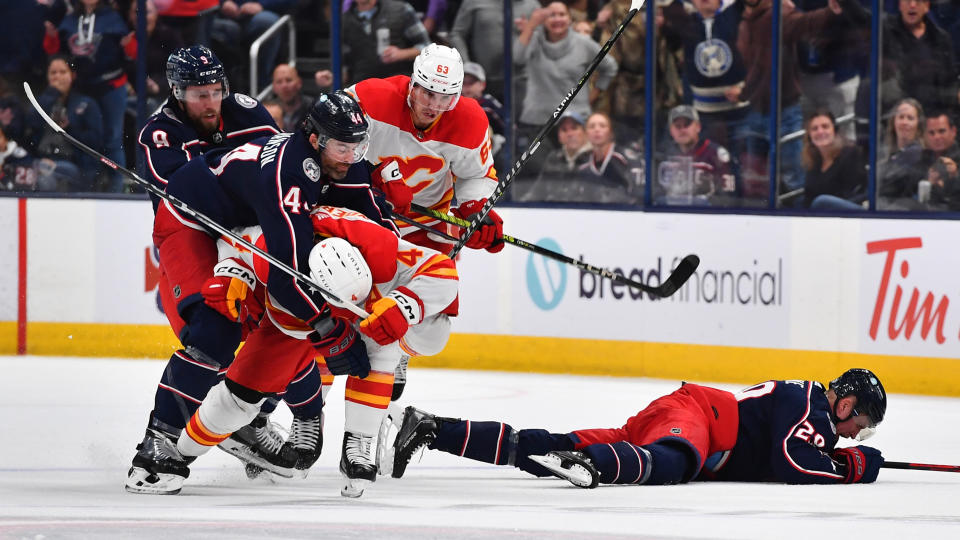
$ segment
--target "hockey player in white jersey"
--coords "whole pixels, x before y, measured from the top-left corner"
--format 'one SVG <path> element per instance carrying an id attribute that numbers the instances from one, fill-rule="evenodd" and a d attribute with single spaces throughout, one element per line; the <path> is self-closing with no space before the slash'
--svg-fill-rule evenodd
<path id="1" fill-rule="evenodd" d="M 354 211 L 322 205 L 311 212 L 315 232 L 323 238 L 310 254 L 311 276 L 320 284 L 344 300 L 351 299 L 372 314 L 357 325 L 369 357 L 369 373 L 349 377 L 346 384 L 344 434 L 340 466 L 344 481 L 342 495 L 359 498 L 367 484 L 376 480 L 377 468 L 374 454 L 378 433 L 390 402 L 395 370 L 402 355 L 433 355 L 443 350 L 450 333 L 449 311 L 458 291 L 457 272 L 452 260 L 442 254 L 397 238 L 393 233 Z M 270 268 L 264 260 L 221 239 L 220 248 L 221 264 L 228 260 L 234 265 L 252 269 L 260 286 L 244 289 L 247 284 L 238 282 L 225 301 L 263 302 L 267 312 L 261 323 L 277 329 L 283 343 L 255 355 L 239 355 L 225 379 L 265 392 L 280 392 L 287 381 L 276 381 L 276 373 L 298 373 L 301 363 L 315 361 L 308 337 L 310 328 L 270 300 L 269 290 L 264 290 Z M 230 393 L 230 385 L 227 381 L 214 388 L 191 419 L 177 444 L 183 456 L 198 456 L 227 438 L 231 429 L 249 423 L 249 412 Z M 356 323 L 358 317 L 343 307 L 332 307 L 334 316 Z M 257 226 L 240 231 L 241 235 L 263 246 Z M 286 370 L 282 364 L 299 364 Z"/>

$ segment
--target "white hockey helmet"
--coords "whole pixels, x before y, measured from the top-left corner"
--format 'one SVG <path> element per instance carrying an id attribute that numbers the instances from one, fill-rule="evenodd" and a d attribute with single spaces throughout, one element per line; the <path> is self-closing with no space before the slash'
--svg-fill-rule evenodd
<path id="1" fill-rule="evenodd" d="M 434 94 L 440 94 L 430 103 L 425 105 L 442 110 L 450 110 L 455 107 L 459 99 L 463 84 L 464 74 L 462 58 L 456 49 L 431 42 L 415 59 L 408 92 L 408 104 L 412 105 L 412 93 L 414 86 L 418 86 Z"/>
<path id="2" fill-rule="evenodd" d="M 346 308 L 346 303 L 359 304 L 366 300 L 372 288 L 372 279 L 371 272 L 360 251 L 344 239 L 336 237 L 331 237 L 318 242 L 312 249 L 309 256 L 310 273 L 312 278 L 326 290 L 338 296 L 341 302 L 329 301 L 333 305 Z"/>

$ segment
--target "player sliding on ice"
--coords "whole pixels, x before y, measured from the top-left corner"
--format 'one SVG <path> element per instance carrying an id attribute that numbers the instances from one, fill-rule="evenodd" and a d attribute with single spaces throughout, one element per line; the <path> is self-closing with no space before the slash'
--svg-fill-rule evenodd
<path id="1" fill-rule="evenodd" d="M 431 355 L 442 351 L 450 334 L 450 322 L 447 314 L 459 288 L 455 264 L 444 254 L 398 239 L 394 233 L 353 210 L 320 205 L 310 215 L 315 233 L 323 239 L 313 247 L 308 261 L 313 279 L 342 299 L 362 306 L 372 314 L 361 320 L 341 304 L 330 301 L 332 314 L 342 324 L 356 322 L 369 360 L 365 365 L 336 370 L 333 358 L 326 360 L 332 372 L 351 375 L 346 384 L 345 424 L 340 469 L 344 477 L 343 496 L 358 497 L 377 474 L 374 452 L 380 427 L 387 411 L 393 386 L 394 371 L 402 355 Z M 239 280 L 220 288 L 222 301 L 215 300 L 213 293 L 207 295 L 206 302 L 241 312 L 251 302 L 254 310 L 265 297 L 266 313 L 226 373 L 225 381 L 212 389 L 182 433 L 176 447 L 184 457 L 196 457 L 228 439 L 231 432 L 249 423 L 266 396 L 283 392 L 293 376 L 314 363 L 316 352 L 310 342 L 316 339 L 312 328 L 275 303 L 268 283 L 276 270 L 244 248 L 236 249 L 221 242 L 222 265 L 257 277 L 256 281 Z M 302 458 L 310 462 L 296 464 L 297 469 L 306 469 L 318 458 L 320 446 Z M 257 226 L 241 231 L 256 243 L 265 245 Z"/>
<path id="2" fill-rule="evenodd" d="M 620 428 L 579 430 L 559 435 L 542 429 L 515 429 L 501 422 L 475 422 L 436 416 L 408 406 L 394 444 L 393 477 L 401 478 L 413 454 L 422 446 L 489 463 L 514 466 L 537 476 L 555 475 L 583 488 L 595 488 L 599 483 L 660 485 L 687 482 L 691 480 L 768 481 L 804 484 L 869 483 L 875 481 L 884 461 L 879 450 L 865 446 L 835 448 L 840 436 L 860 441 L 871 435 L 886 413 L 886 394 L 878 378 L 867 369 L 850 369 L 832 381 L 826 390 L 819 382 L 798 380 L 761 382 L 736 394 L 693 384 L 685 384 L 678 390 L 651 403 Z"/>

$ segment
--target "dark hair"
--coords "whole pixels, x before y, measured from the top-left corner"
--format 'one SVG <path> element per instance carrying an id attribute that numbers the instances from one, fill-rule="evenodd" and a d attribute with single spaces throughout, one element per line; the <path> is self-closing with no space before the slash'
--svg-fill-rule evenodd
<path id="1" fill-rule="evenodd" d="M 849 143 L 837 131 L 837 126 L 836 117 L 829 108 L 823 107 L 817 107 L 813 112 L 806 116 L 804 123 L 804 128 L 802 158 L 803 165 L 806 170 L 812 170 L 820 167 L 822 163 L 823 157 L 817 147 L 813 145 L 809 132 L 810 123 L 816 118 L 825 117 L 829 119 L 835 133 L 835 140 L 834 145 L 838 150 Z"/>
<path id="2" fill-rule="evenodd" d="M 941 109 L 932 111 L 926 118 L 927 121 L 938 118 L 942 116 L 945 116 L 948 122 L 948 126 L 952 128 L 956 128 L 956 124 L 953 116 L 950 112 Z"/>
<path id="3" fill-rule="evenodd" d="M 64 62 L 72 72 L 76 73 L 77 69 L 74 60 L 72 56 L 60 53 L 49 56 L 46 64 L 46 68 L 48 71 L 52 63 L 59 60 Z"/>

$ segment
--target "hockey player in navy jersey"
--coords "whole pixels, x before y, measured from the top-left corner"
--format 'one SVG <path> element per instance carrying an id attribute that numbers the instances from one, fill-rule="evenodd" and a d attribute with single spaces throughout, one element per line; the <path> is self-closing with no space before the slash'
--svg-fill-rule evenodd
<path id="1" fill-rule="evenodd" d="M 165 191 L 227 228 L 260 225 L 271 255 L 302 272 L 313 244 L 313 229 L 309 215 L 313 207 L 320 203 L 351 208 L 388 227 L 393 225 L 384 219 L 369 187 L 370 168 L 363 160 L 368 143 L 367 124 L 356 101 L 341 92 L 321 96 L 298 131 L 255 140 L 228 152 L 209 152 L 187 163 L 168 179 Z M 177 436 L 208 391 L 233 360 L 234 351 L 241 336 L 241 320 L 231 320 L 204 302 L 203 287 L 218 261 L 214 234 L 164 200 L 157 210 L 153 235 L 180 315 L 187 323 L 179 337 L 185 348 L 175 353 L 160 385 L 178 390 L 158 393 L 158 404 L 151 416 L 151 425 L 130 470 L 126 489 L 141 493 L 177 493 L 189 472 L 175 448 Z M 362 341 L 357 340 L 353 328 L 332 316 L 323 297 L 280 271 L 270 273 L 268 302 L 313 327 L 315 346 L 334 374 L 357 373 L 370 366 Z M 266 459 L 286 462 L 297 459 L 293 450 L 278 443 Z M 236 388 L 241 400 L 251 394 Z M 162 406 L 161 399 L 172 402 Z M 267 469 L 272 463 L 260 463 Z"/>
<path id="2" fill-rule="evenodd" d="M 864 445 L 836 448 L 840 437 L 862 440 L 871 435 L 886 413 L 886 394 L 877 376 L 865 369 L 851 369 L 832 381 L 826 390 L 818 381 L 765 381 L 736 394 L 688 383 L 676 391 L 658 399 L 630 419 L 620 428 L 579 430 L 559 435 L 540 429 L 514 430 L 510 425 L 498 422 L 474 422 L 436 416 L 408 406 L 394 444 L 392 475 L 401 478 L 413 454 L 422 446 L 498 465 L 511 465 L 538 476 L 556 475 L 580 487 L 593 488 L 600 483 L 663 485 L 693 480 L 764 481 L 805 484 L 869 483 L 875 481 L 884 461 L 879 450 Z"/>

